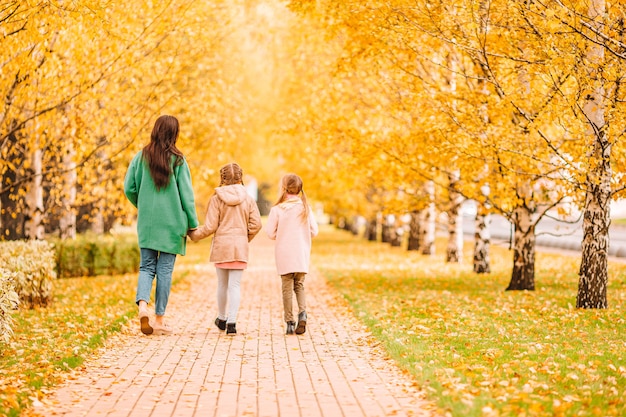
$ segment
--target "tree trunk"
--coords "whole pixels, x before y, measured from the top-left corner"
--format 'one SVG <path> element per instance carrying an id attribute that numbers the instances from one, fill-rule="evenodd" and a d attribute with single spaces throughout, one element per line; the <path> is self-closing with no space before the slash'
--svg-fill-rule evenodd
<path id="1" fill-rule="evenodd" d="M 420 211 L 414 210 L 410 213 L 409 233 L 407 250 L 411 251 L 420 249 Z"/>
<path id="2" fill-rule="evenodd" d="M 608 282 L 608 260 L 607 256 L 609 241 L 608 231 L 610 222 L 609 209 L 609 199 L 604 192 L 600 190 L 603 186 L 599 184 L 593 185 L 587 184 L 591 189 L 587 191 L 587 196 L 583 224 L 582 258 L 579 273 L 578 291 L 576 304 L 577 308 L 608 308 L 607 290 Z"/>
<path id="3" fill-rule="evenodd" d="M 16 240 L 25 238 L 25 215 L 24 202 L 23 198 L 19 197 L 23 191 L 19 186 L 13 188 L 13 185 L 19 183 L 22 179 L 24 156 L 22 152 L 23 145 L 16 134 L 11 134 L 7 138 L 1 157 L 10 164 L 5 168 L 0 176 L 1 183 L 0 184 L 0 204 L 2 208 L 0 215 L 2 219 L 0 232 L 1 234 L 0 240 Z"/>
<path id="4" fill-rule="evenodd" d="M 352 220 L 350 224 L 350 231 L 353 235 L 357 236 L 359 231 L 360 221 L 361 217 L 359 216 L 353 216 Z"/>
<path id="5" fill-rule="evenodd" d="M 41 149 L 35 149 L 32 155 L 31 173 L 32 177 L 28 184 L 28 190 L 25 197 L 26 201 L 27 212 L 25 226 L 25 231 L 27 239 L 40 240 L 44 239 L 45 235 L 43 220 L 44 209 L 43 208 L 43 188 L 42 177 L 43 153 Z"/>
<path id="6" fill-rule="evenodd" d="M 475 221 L 475 242 L 473 258 L 473 269 L 475 273 L 487 273 L 491 272 L 490 267 L 490 232 L 489 228 L 491 220 L 491 215 L 488 206 L 479 203 L 477 209 Z"/>
<path id="7" fill-rule="evenodd" d="M 365 236 L 368 241 L 377 241 L 377 237 L 378 223 L 377 215 L 373 215 L 367 223 L 365 231 Z"/>
<path id="8" fill-rule="evenodd" d="M 526 206 L 519 206 L 514 210 L 513 221 L 515 229 L 514 236 L 514 261 L 511 280 L 506 290 L 535 290 L 534 272 L 535 260 L 535 227 L 531 217 L 531 212 Z"/>
<path id="9" fill-rule="evenodd" d="M 103 208 L 101 203 L 96 203 L 96 207 L 91 223 L 91 231 L 97 234 L 103 234 L 105 229 L 105 224 L 103 212 Z"/>
<path id="10" fill-rule="evenodd" d="M 66 173 L 64 177 L 63 193 L 61 199 L 62 206 L 60 220 L 59 218 L 60 237 L 64 239 L 68 238 L 73 239 L 76 237 L 76 212 L 74 207 L 76 200 L 77 192 L 76 188 L 77 180 L 76 164 L 74 160 L 75 153 L 72 144 L 68 144 L 68 147 L 62 161 Z"/>
<path id="11" fill-rule="evenodd" d="M 449 237 L 446 255 L 446 262 L 455 263 L 461 263 L 463 254 L 463 227 L 462 214 L 460 209 L 463 201 L 462 195 L 457 191 L 458 183 L 460 179 L 460 172 L 457 170 L 449 174 L 449 192 L 450 204 L 448 212 L 448 233 Z"/>
<path id="12" fill-rule="evenodd" d="M 398 216 L 391 216 L 393 220 L 391 220 L 390 229 L 390 242 L 391 246 L 396 247 L 400 247 L 402 243 L 402 239 L 404 231 L 400 225 L 400 221 Z"/>
<path id="13" fill-rule="evenodd" d="M 390 243 L 391 241 L 391 226 L 389 220 L 389 215 L 385 215 L 382 222 L 381 241 L 384 243 Z"/>
<path id="14" fill-rule="evenodd" d="M 583 111 L 589 124 L 587 135 L 590 139 L 591 146 L 589 158 L 591 164 L 587 173 L 585 210 L 583 224 L 582 258 L 579 273 L 579 284 L 576 304 L 578 308 L 607 308 L 608 264 L 607 254 L 609 242 L 611 179 L 612 175 L 611 160 L 612 147 L 608 135 L 608 127 L 605 122 L 604 83 L 602 67 L 604 62 L 604 50 L 602 46 L 602 40 L 598 38 L 599 44 L 591 43 L 587 53 L 587 79 L 590 80 L 589 91 L 584 92 L 585 101 Z M 591 0 L 589 8 L 589 16 L 593 26 L 600 31 L 606 9 L 605 0 Z M 591 38 L 596 39 L 597 35 L 591 34 Z"/>
<path id="15" fill-rule="evenodd" d="M 481 192 L 485 198 L 485 203 L 477 202 L 477 209 L 475 221 L 475 227 L 473 261 L 473 269 L 475 273 L 490 273 L 490 240 L 491 208 L 488 200 L 490 193 L 490 188 L 489 184 L 484 184 L 481 188 Z M 490 92 L 489 84 L 487 81 L 489 74 L 487 69 L 488 65 L 483 56 L 479 59 L 482 76 L 477 77 L 478 90 L 482 93 L 484 97 L 479 110 L 480 119 L 484 125 L 483 131 L 480 135 L 481 139 L 486 141 L 488 126 L 490 122 L 489 115 L 489 107 L 488 103 Z M 481 36 L 486 36 L 490 22 L 489 3 L 487 0 L 480 0 L 479 5 L 479 28 Z"/>
<path id="16" fill-rule="evenodd" d="M 425 185 L 425 189 L 430 202 L 424 211 L 424 216 L 422 225 L 420 228 L 422 231 L 422 240 L 421 242 L 422 254 L 427 255 L 435 255 L 436 223 L 436 210 L 434 200 L 435 185 L 433 181 L 428 181 Z"/>

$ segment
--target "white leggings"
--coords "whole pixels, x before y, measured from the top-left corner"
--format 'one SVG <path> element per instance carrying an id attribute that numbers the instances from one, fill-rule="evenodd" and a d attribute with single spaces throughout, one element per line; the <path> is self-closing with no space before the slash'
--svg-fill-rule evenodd
<path id="1" fill-rule="evenodd" d="M 237 316 L 240 303 L 240 286 L 243 270 L 233 269 L 223 269 L 216 266 L 216 270 L 218 281 L 217 293 L 218 313 L 218 318 L 221 320 L 225 320 L 229 323 L 236 323 Z M 229 305 L 228 315 L 226 315 L 226 310 L 227 300 Z"/>

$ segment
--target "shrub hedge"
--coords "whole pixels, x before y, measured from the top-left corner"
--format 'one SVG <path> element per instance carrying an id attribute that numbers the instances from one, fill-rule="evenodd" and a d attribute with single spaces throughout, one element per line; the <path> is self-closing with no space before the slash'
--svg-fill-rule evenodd
<path id="1" fill-rule="evenodd" d="M 12 334 L 12 313 L 19 305 L 29 308 L 48 305 L 52 299 L 52 281 L 58 277 L 62 278 L 105 275 L 118 275 L 137 271 L 139 263 L 139 250 L 135 235 L 106 235 L 86 234 L 72 240 L 53 239 L 49 241 L 12 241 L 0 242 L 0 342 L 7 342 Z"/>
<path id="2" fill-rule="evenodd" d="M 116 275 L 134 272 L 138 271 L 140 251 L 137 244 L 136 235 L 107 235 L 85 234 L 72 240 L 68 239 L 64 240 L 56 239 L 51 241 L 55 248 L 56 271 L 60 278 L 106 275 Z"/>
<path id="3" fill-rule="evenodd" d="M 12 326 L 14 322 L 12 316 L 12 312 L 19 306 L 19 295 L 14 291 L 17 272 L 10 271 L 0 266 L 0 342 L 8 343 L 10 338 L 13 333 Z"/>
<path id="4" fill-rule="evenodd" d="M 18 295 L 21 304 L 27 308 L 32 308 L 36 306 L 46 306 L 52 299 L 52 282 L 57 276 L 55 269 L 53 245 L 45 241 L 8 241 L 1 242 L 0 255 L 0 265 L 6 270 L 11 272 L 11 280 L 14 284 L 14 290 Z"/>

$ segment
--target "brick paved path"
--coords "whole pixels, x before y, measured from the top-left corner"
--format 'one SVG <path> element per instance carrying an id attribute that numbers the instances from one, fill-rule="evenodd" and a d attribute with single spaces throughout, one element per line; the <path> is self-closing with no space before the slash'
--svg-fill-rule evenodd
<path id="1" fill-rule="evenodd" d="M 242 302 L 237 324 L 238 335 L 227 336 L 212 324 L 216 316 L 216 281 L 213 266 L 209 263 L 192 266 L 202 272 L 189 274 L 189 283 L 175 287 L 171 294 L 167 317 L 176 330 L 169 336 L 145 336 L 140 333 L 137 319 L 133 319 L 133 327 L 109 342 L 101 355 L 87 363 L 87 370 L 74 377 L 34 408 L 36 416 L 190 416 L 207 417 L 236 416 L 322 416 L 326 417 L 393 416 L 430 416 L 429 406 L 416 386 L 376 349 L 368 333 L 352 316 L 320 275 L 313 271 L 306 278 L 308 321 L 307 332 L 300 336 L 284 334 L 280 281 L 275 271 L 272 242 L 261 232 L 251 245 L 250 267 L 244 274 L 242 282 Z M 185 268 L 177 265 L 176 274 Z"/>

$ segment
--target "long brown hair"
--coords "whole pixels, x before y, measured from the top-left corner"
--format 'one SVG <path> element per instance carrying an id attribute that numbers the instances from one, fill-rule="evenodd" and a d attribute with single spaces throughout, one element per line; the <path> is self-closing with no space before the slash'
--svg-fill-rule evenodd
<path id="1" fill-rule="evenodd" d="M 176 147 L 176 143 L 179 133 L 179 122 L 174 116 L 166 115 L 162 115 L 156 121 L 152 130 L 150 143 L 143 148 L 143 157 L 148 163 L 151 175 L 157 189 L 158 190 L 165 188 L 169 185 L 173 167 L 182 164 L 183 156 L 182 152 Z M 172 155 L 176 157 L 172 165 Z"/>
<path id="2" fill-rule="evenodd" d="M 303 205 L 302 219 L 306 222 L 308 219 L 309 209 L 305 192 L 304 193 L 302 179 L 296 174 L 291 173 L 283 176 L 281 182 L 281 194 L 278 200 L 274 205 L 278 205 L 286 200 L 288 194 L 292 195 L 296 195 L 300 194 Z"/>

